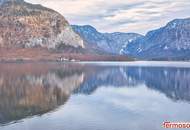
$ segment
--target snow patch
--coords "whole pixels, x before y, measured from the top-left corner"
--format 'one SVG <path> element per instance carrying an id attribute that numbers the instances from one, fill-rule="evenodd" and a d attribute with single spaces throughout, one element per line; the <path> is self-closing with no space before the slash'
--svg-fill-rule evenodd
<path id="1" fill-rule="evenodd" d="M 167 45 L 166 47 L 165 45 L 164 50 L 168 50 L 169 49 Z"/>

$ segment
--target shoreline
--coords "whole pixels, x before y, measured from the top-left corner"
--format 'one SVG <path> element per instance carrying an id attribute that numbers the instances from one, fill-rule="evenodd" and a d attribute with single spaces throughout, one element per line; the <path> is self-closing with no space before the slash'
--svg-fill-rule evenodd
<path id="1" fill-rule="evenodd" d="M 19 62 L 13 61 L 1 62 L 0 60 L 0 64 L 39 64 L 43 63 L 52 64 L 72 64 L 89 65 L 106 66 L 116 66 L 137 67 L 161 67 L 161 68 L 166 67 L 177 68 L 175 67 L 182 68 L 190 68 L 190 62 L 186 61 L 61 61 L 63 62 L 57 61 L 25 61 Z"/>

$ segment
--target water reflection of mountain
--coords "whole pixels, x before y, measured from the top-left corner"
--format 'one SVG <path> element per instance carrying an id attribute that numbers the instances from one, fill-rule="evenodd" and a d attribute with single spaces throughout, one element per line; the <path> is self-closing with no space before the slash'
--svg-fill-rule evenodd
<path id="1" fill-rule="evenodd" d="M 165 95 L 173 100 L 181 100 L 190 101 L 190 69 L 186 68 L 178 68 L 146 67 L 108 67 L 96 72 L 86 78 L 79 88 L 75 90 L 75 93 L 79 93 L 90 94 L 94 92 L 97 88 L 102 86 L 107 87 L 134 87 L 138 85 L 139 84 L 144 84 L 149 88 L 153 89 L 165 94 Z"/>
<path id="2" fill-rule="evenodd" d="M 163 93 L 168 97 L 174 100 L 179 100 L 190 101 L 190 68 L 156 68 L 147 67 L 143 68 L 132 68 L 126 69 L 126 74 L 130 76 L 140 82 L 144 82 L 145 83 L 147 87 L 152 89 L 157 90 Z"/>
<path id="3" fill-rule="evenodd" d="M 25 118 L 29 116 L 40 115 L 48 112 L 53 110 L 66 102 L 69 98 L 71 94 L 92 94 L 97 89 L 102 86 L 107 87 L 135 87 L 139 85 L 145 84 L 148 88 L 153 89 L 162 93 L 173 100 L 177 100 L 190 101 L 190 69 L 184 68 L 175 68 L 141 67 L 120 67 L 83 65 L 75 64 L 47 64 L 43 63 L 35 64 L 29 63 L 27 64 L 0 64 L 0 124 L 8 123 L 9 122 L 19 120 Z"/>
<path id="4" fill-rule="evenodd" d="M 65 66 L 54 65 L 38 64 L 34 66 L 31 64 L 24 64 L 26 65 L 19 64 L 13 65 L 5 64 L 0 66 L 0 123 L 2 124 L 22 119 L 26 117 L 36 115 L 40 115 L 52 110 L 65 103 L 68 99 L 74 89 L 79 86 L 83 81 L 84 76 L 81 70 L 75 69 L 71 70 L 67 68 L 72 68 L 72 66 Z"/>
<path id="5" fill-rule="evenodd" d="M 91 70 L 94 70 L 95 67 L 97 69 L 95 71 L 90 73 L 91 74 L 86 74 L 84 82 L 83 82 L 79 88 L 75 90 L 75 93 L 79 93 L 92 94 L 97 88 L 102 86 L 107 87 L 113 87 L 111 86 L 118 87 L 122 87 L 126 86 L 131 87 L 135 86 L 137 82 L 135 81 L 137 80 L 133 79 L 127 75 L 125 74 L 127 73 L 123 72 L 123 69 L 118 67 L 101 67 L 96 66 Z"/>

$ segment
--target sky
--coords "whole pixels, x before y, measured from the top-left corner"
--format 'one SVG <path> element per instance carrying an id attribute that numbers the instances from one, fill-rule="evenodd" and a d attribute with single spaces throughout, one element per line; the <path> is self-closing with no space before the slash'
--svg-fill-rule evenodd
<path id="1" fill-rule="evenodd" d="M 166 25 L 166 23 L 174 19 L 179 18 L 186 18 L 190 17 L 190 0 L 25 0 L 28 2 L 36 4 L 40 4 L 47 7 L 55 10 L 62 14 L 69 22 L 70 24 L 83 25 L 91 25 L 95 27 L 98 31 L 103 32 L 134 32 L 142 34 L 146 34 L 148 31 L 159 28 Z"/>

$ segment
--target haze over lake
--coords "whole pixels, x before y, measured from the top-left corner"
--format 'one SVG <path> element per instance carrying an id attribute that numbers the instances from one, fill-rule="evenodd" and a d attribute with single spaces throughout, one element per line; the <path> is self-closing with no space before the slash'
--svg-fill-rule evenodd
<path id="1" fill-rule="evenodd" d="M 160 66 L 156 66 L 155 63 L 145 62 L 155 66 L 151 66 L 137 64 L 125 63 L 90 64 L 62 63 L 40 63 L 10 64 L 0 64 L 0 130 L 38 130 L 42 129 L 49 130 L 82 130 L 86 129 L 95 130 L 122 130 L 126 129 L 141 130 L 146 130 L 150 128 L 156 130 L 163 130 L 163 121 L 188 122 L 190 119 L 189 108 L 190 110 L 190 67 L 188 67 L 188 63 L 183 63 L 183 66 L 163 62 Z"/>

